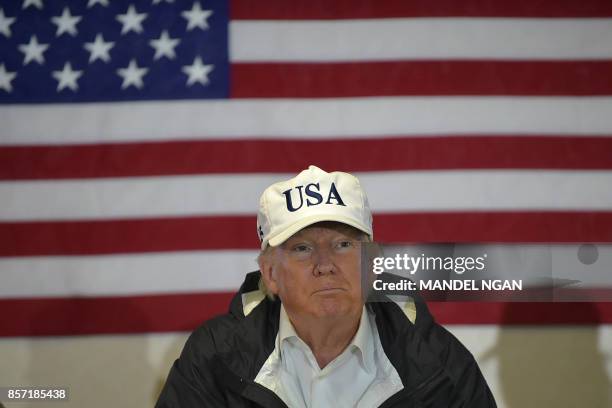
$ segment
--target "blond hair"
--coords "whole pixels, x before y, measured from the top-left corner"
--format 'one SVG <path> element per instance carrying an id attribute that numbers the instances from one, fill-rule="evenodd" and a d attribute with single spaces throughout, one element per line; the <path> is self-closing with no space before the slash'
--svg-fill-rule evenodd
<path id="1" fill-rule="evenodd" d="M 276 296 L 269 290 L 264 281 L 263 276 L 260 276 L 258 284 L 258 289 L 263 293 L 271 300 L 275 300 Z M 259 266 L 261 272 L 261 266 L 264 258 L 268 258 L 275 247 L 270 247 L 272 246 L 268 245 L 262 250 L 261 250 L 257 258 L 257 262 Z"/>

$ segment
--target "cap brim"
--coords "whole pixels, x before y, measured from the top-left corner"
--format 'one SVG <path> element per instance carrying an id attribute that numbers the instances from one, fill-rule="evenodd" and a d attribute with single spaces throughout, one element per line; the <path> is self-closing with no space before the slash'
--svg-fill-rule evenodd
<path id="1" fill-rule="evenodd" d="M 278 246 L 302 229 L 318 222 L 329 221 L 339 222 L 354 227 L 367 234 L 372 238 L 372 231 L 367 226 L 352 218 L 346 217 L 336 214 L 318 214 L 303 218 L 293 224 L 278 234 L 268 239 L 268 244 L 273 247 Z"/>

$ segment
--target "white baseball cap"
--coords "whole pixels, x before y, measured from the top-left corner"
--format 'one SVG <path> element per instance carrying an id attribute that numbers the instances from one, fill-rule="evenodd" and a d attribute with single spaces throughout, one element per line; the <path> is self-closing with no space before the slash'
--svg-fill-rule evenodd
<path id="1" fill-rule="evenodd" d="M 357 178 L 349 173 L 341 172 L 333 172 L 329 173 L 312 165 L 292 179 L 276 183 L 268 187 L 261 196 L 257 220 L 257 230 L 262 250 L 268 245 L 273 246 L 278 246 L 298 231 L 312 224 L 323 221 L 334 221 L 350 225 L 366 233 L 373 239 L 372 217 L 367 197 Z"/>

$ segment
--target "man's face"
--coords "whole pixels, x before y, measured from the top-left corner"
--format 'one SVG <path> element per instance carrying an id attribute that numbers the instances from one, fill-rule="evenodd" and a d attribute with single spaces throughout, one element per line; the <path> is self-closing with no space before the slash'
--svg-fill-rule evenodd
<path id="1" fill-rule="evenodd" d="M 280 298 L 286 310 L 291 316 L 302 317 L 328 318 L 360 313 L 363 304 L 361 290 L 360 267 L 361 239 L 363 234 L 353 228 L 338 223 L 324 222 L 302 229 L 278 247 L 274 248 L 269 257 L 270 273 L 266 280 L 267 287 Z"/>

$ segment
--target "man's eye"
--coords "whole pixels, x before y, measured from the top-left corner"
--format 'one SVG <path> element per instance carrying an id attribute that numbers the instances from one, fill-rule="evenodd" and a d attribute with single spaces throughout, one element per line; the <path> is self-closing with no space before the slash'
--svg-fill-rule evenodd
<path id="1" fill-rule="evenodd" d="M 354 242 L 346 240 L 348 241 L 342 241 L 338 242 L 337 246 L 340 248 L 349 248 L 353 246 L 353 243 Z"/>
<path id="2" fill-rule="evenodd" d="M 306 252 L 310 250 L 310 247 L 306 245 L 297 245 L 293 247 L 293 251 L 298 252 Z"/>

